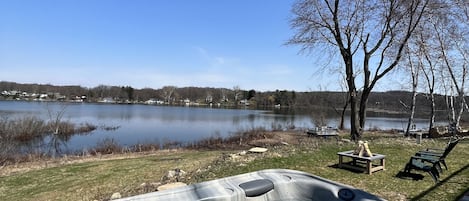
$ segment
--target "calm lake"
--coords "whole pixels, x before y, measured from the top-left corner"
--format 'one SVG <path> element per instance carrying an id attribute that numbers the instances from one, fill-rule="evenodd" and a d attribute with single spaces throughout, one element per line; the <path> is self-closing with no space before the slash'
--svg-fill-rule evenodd
<path id="1" fill-rule="evenodd" d="M 121 145 L 125 146 L 140 143 L 155 143 L 167 141 L 192 142 L 215 135 L 225 137 L 238 131 L 261 127 L 268 129 L 280 127 L 285 128 L 289 125 L 294 125 L 298 129 L 304 129 L 314 127 L 313 120 L 314 116 L 307 114 L 296 114 L 274 110 L 227 109 L 219 108 L 179 107 L 148 105 L 130 105 L 108 104 L 75 103 L 32 102 L 16 101 L 0 101 L 0 117 L 17 118 L 24 116 L 36 116 L 49 121 L 48 113 L 56 114 L 64 109 L 64 113 L 62 120 L 67 120 L 76 124 L 89 123 L 99 126 L 114 127 L 120 128 L 113 130 L 98 129 L 87 135 L 74 135 L 64 145 L 68 151 L 79 151 L 94 147 L 98 142 L 108 138 L 114 139 Z M 396 129 L 405 129 L 407 119 L 403 118 L 369 117 L 366 124 L 367 128 Z M 424 128 L 427 124 L 426 120 L 416 119 L 417 128 Z M 329 126 L 336 126 L 339 117 L 328 119 Z M 346 121 L 346 126 L 350 125 Z"/>

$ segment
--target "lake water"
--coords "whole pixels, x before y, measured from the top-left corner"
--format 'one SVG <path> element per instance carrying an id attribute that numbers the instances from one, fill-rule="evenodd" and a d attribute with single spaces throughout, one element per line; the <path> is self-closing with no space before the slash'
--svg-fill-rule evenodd
<path id="1" fill-rule="evenodd" d="M 120 127 L 115 130 L 98 129 L 87 135 L 75 135 L 65 144 L 68 151 L 88 149 L 94 147 L 100 141 L 107 138 L 115 139 L 120 145 L 133 145 L 139 143 L 146 143 L 170 141 L 191 142 L 215 135 L 225 137 L 238 131 L 261 127 L 268 129 L 279 126 L 284 128 L 288 125 L 293 125 L 297 128 L 309 128 L 314 127 L 311 115 L 301 114 L 289 114 L 285 112 L 261 110 L 188 107 L 181 107 L 146 105 L 93 104 L 89 103 L 62 103 L 40 102 L 6 101 L 0 101 L 0 116 L 6 116 L 11 119 L 23 116 L 37 116 L 45 120 L 49 119 L 48 113 L 50 112 L 54 114 L 63 110 L 65 112 L 62 120 L 68 120 L 76 124 L 89 123 L 99 126 L 114 127 Z M 366 124 L 367 128 L 396 129 L 405 129 L 407 119 L 403 118 L 369 117 Z M 424 120 L 416 120 L 417 128 L 423 128 L 428 123 Z M 338 118 L 328 120 L 330 126 L 336 126 Z M 344 125 L 349 126 L 348 121 Z"/>

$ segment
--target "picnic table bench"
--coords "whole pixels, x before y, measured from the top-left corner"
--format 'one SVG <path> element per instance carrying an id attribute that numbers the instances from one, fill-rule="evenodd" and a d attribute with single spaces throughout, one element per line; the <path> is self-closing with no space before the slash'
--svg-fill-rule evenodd
<path id="1" fill-rule="evenodd" d="M 381 170 L 385 170 L 385 155 L 379 154 L 373 154 L 373 156 L 369 157 L 361 156 L 353 154 L 354 150 L 349 150 L 351 151 L 347 151 L 339 152 L 337 153 L 339 157 L 339 162 L 338 167 L 341 168 L 343 167 L 348 168 L 359 171 L 364 171 L 369 174 L 371 175 L 373 172 Z M 351 162 L 345 163 L 343 159 L 344 157 L 349 158 L 353 159 L 352 160 Z M 379 159 L 379 164 L 374 164 L 373 161 L 378 161 Z M 365 167 L 364 167 L 360 164 L 365 164 Z"/>

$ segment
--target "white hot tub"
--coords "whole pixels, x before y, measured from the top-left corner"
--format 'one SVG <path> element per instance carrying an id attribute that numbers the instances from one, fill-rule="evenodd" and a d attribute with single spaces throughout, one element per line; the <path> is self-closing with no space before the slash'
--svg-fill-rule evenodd
<path id="1" fill-rule="evenodd" d="M 133 200 L 136 201 L 148 201 L 153 200 L 170 201 L 168 200 L 181 201 L 197 200 L 204 201 L 294 201 L 318 200 L 331 201 L 338 200 L 343 201 L 362 200 L 384 200 L 374 195 L 361 190 L 300 171 L 283 169 L 269 169 L 260 171 L 233 176 L 205 182 L 198 183 L 173 189 L 149 193 L 121 199 L 118 200 L 125 201 Z"/>

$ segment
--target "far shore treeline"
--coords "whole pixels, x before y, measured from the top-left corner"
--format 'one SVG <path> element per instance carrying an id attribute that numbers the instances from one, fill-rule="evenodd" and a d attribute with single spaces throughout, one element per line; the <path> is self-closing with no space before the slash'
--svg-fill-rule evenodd
<path id="1" fill-rule="evenodd" d="M 0 84 L 1 100 L 52 101 L 100 102 L 113 103 L 142 104 L 187 105 L 211 105 L 227 107 L 246 106 L 253 108 L 267 108 L 271 107 L 292 108 L 325 108 L 337 110 L 341 110 L 345 105 L 347 98 L 346 92 L 319 91 L 311 92 L 301 92 L 281 90 L 261 92 L 253 90 L 244 90 L 234 86 L 232 89 L 224 88 L 196 87 L 182 87 L 166 86 L 159 89 L 146 88 L 140 89 L 136 89 L 129 86 L 109 86 L 101 85 L 96 87 L 90 88 L 79 86 L 56 86 L 48 84 L 23 84 L 19 83 L 2 81 Z M 410 105 L 412 98 L 412 93 L 407 91 L 388 91 L 386 92 L 373 92 L 368 102 L 369 106 L 369 111 L 380 111 L 388 113 L 407 113 L 406 105 Z M 416 101 L 417 109 L 420 113 L 425 113 L 430 110 L 430 102 L 427 98 L 426 94 L 419 94 Z M 441 95 L 437 95 L 436 102 L 437 110 L 442 111 L 446 110 L 445 96 Z"/>

